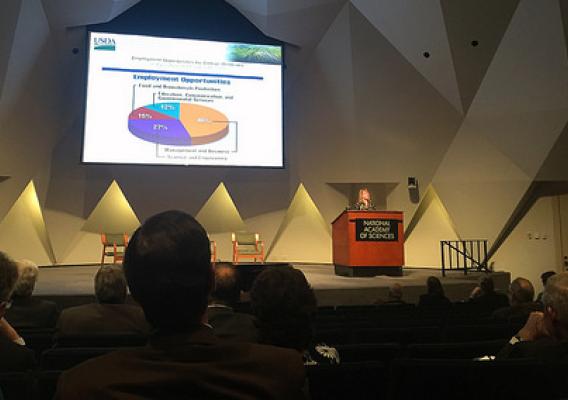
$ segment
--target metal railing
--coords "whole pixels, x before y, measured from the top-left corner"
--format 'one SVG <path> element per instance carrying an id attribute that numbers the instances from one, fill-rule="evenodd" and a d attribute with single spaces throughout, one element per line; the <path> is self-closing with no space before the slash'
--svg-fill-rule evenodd
<path id="1" fill-rule="evenodd" d="M 466 276 L 469 270 L 484 271 L 488 271 L 487 259 L 488 247 L 488 240 L 459 240 L 457 241 L 440 241 L 441 251 L 442 274 L 445 276 L 446 271 L 463 271 Z"/>

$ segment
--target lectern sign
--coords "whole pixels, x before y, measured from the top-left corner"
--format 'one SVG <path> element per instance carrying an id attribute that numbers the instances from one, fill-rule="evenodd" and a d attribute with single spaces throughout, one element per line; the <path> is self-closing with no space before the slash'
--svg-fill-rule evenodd
<path id="1" fill-rule="evenodd" d="M 398 241 L 398 225 L 401 221 L 390 219 L 378 219 L 375 218 L 371 219 L 355 219 L 356 227 L 356 241 L 387 241 L 385 242 L 394 241 Z"/>

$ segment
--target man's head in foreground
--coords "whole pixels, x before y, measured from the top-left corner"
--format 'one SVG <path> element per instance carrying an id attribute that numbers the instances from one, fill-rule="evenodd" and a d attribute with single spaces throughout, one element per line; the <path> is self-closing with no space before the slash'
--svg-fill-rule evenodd
<path id="1" fill-rule="evenodd" d="M 2 318 L 10 305 L 10 301 L 14 287 L 18 278 L 18 271 L 16 263 L 4 253 L 0 251 L 0 318 Z"/>
<path id="2" fill-rule="evenodd" d="M 568 271 L 555 275 L 549 278 L 546 285 L 543 296 L 544 314 L 544 320 L 547 331 L 552 336 L 564 340 L 568 339 Z"/>
<path id="3" fill-rule="evenodd" d="M 167 211 L 149 218 L 134 234 L 126 250 L 123 266 L 127 281 L 133 298 L 142 306 L 147 320 L 155 329 L 171 331 L 183 331 L 200 324 L 203 320 L 214 279 L 210 261 L 210 249 L 209 240 L 204 229 L 192 216 L 180 211 Z"/>

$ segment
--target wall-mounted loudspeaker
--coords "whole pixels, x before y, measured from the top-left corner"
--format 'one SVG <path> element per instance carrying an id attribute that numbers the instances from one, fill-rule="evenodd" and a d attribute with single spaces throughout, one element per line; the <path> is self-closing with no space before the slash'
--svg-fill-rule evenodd
<path id="1" fill-rule="evenodd" d="M 419 185 L 416 177 L 408 177 L 408 188 L 410 201 L 415 204 L 419 203 L 420 199 Z"/>

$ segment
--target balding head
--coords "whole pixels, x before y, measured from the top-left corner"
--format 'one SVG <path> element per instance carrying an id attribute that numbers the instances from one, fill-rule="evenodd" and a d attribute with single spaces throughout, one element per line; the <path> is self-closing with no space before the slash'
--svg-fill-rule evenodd
<path id="1" fill-rule="evenodd" d="M 518 305 L 532 302 L 534 297 L 534 288 L 530 281 L 524 278 L 519 277 L 512 281 L 510 286 L 511 300 L 512 305 Z"/>
<path id="2" fill-rule="evenodd" d="M 566 329 L 568 329 L 568 272 L 564 272 L 555 275 L 549 278 L 543 294 L 543 302 L 545 309 L 545 313 L 552 321 Z"/>
<path id="3" fill-rule="evenodd" d="M 234 267 L 229 263 L 217 263 L 215 267 L 215 286 L 211 296 L 213 302 L 232 306 L 238 302 L 240 297 L 240 292 L 237 273 Z"/>

